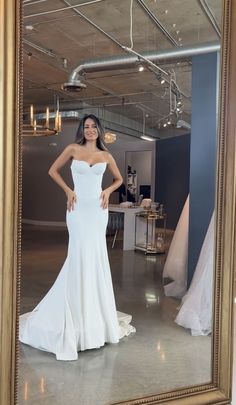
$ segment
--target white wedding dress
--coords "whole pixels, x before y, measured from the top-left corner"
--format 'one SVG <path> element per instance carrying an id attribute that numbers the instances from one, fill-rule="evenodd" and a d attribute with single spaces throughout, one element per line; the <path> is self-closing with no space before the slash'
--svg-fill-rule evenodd
<path id="1" fill-rule="evenodd" d="M 182 298 L 186 291 L 187 287 L 187 275 L 188 253 L 188 243 L 189 221 L 189 195 L 186 200 L 177 225 L 175 232 L 170 245 L 166 261 L 164 266 L 163 273 L 163 279 L 170 278 L 172 281 L 164 286 L 164 291 L 166 296 L 170 296 L 175 297 Z"/>
<path id="2" fill-rule="evenodd" d="M 210 334 L 212 329 L 213 284 L 214 272 L 214 213 L 213 213 L 201 250 L 195 271 L 189 290 L 182 299 L 182 305 L 176 318 L 175 322 L 179 325 L 190 329 L 193 336 L 206 335 Z"/>
<path id="3" fill-rule="evenodd" d="M 100 199 L 102 178 L 106 168 L 106 163 L 97 163 L 91 166 L 85 161 L 73 160 L 71 166 L 74 188 L 77 198 L 77 202 L 73 211 L 67 211 L 67 224 L 69 235 L 68 255 L 62 268 L 55 282 L 47 294 L 32 312 L 20 316 L 20 341 L 33 347 L 56 354 L 57 360 L 77 360 L 79 351 L 101 347 L 106 343 L 116 343 L 123 337 L 135 332 L 135 328 L 130 325 L 132 317 L 124 313 L 116 312 L 116 308 L 106 244 L 106 229 L 108 218 L 108 210 L 102 208 Z"/>

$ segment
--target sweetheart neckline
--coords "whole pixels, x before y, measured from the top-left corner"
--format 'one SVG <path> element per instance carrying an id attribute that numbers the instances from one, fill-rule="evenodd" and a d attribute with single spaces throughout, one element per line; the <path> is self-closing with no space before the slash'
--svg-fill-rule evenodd
<path id="1" fill-rule="evenodd" d="M 99 164 L 106 164 L 109 162 L 99 162 L 92 164 L 91 164 L 88 162 L 84 160 L 74 159 L 72 161 L 73 164 L 73 161 L 82 162 L 86 163 L 90 168 L 91 168 L 96 165 Z"/>

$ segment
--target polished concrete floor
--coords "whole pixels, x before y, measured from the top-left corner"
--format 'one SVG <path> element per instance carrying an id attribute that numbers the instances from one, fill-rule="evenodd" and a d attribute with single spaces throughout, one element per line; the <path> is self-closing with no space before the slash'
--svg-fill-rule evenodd
<path id="1" fill-rule="evenodd" d="M 117 306 L 118 310 L 134 315 L 132 323 L 138 331 L 115 345 L 106 345 L 100 349 L 86 351 L 80 354 L 78 361 L 66 362 L 57 361 L 54 355 L 20 344 L 20 359 L 18 405 L 26 404 L 33 405 L 106 405 L 134 398 L 160 393 L 187 386 L 209 382 L 211 378 L 211 337 L 192 337 L 189 332 L 174 323 L 180 301 L 165 297 L 163 293 L 162 273 L 165 255 L 145 256 L 142 252 L 122 251 L 121 241 L 118 240 L 114 249 L 109 248 L 109 254 Z M 21 313 L 30 311 L 45 294 L 55 279 L 65 259 L 67 248 L 67 232 L 63 230 L 47 230 L 28 226 L 23 229 L 23 254 L 21 300 Z"/>

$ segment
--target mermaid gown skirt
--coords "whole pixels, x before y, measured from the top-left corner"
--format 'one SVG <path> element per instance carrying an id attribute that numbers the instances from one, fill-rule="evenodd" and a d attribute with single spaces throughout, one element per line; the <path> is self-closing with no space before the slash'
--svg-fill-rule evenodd
<path id="1" fill-rule="evenodd" d="M 71 166 L 74 188 L 77 198 L 77 202 L 73 211 L 67 213 L 66 218 L 69 235 L 68 254 L 63 266 L 55 282 L 47 294 L 32 312 L 20 316 L 20 341 L 33 347 L 50 352 L 55 354 L 58 360 L 77 360 L 79 351 L 101 347 L 106 343 L 116 343 L 124 336 L 128 335 L 136 330 L 130 325 L 132 317 L 126 314 L 117 312 L 115 302 L 106 243 L 106 229 L 108 218 L 108 210 L 102 208 L 100 199 L 102 178 L 106 167 L 106 163 L 98 163 L 92 166 L 84 161 L 73 160 Z"/>

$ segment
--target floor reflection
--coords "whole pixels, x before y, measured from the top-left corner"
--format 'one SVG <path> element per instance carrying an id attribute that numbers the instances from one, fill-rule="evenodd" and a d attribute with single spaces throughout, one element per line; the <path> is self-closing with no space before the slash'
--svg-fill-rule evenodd
<path id="1" fill-rule="evenodd" d="M 137 329 L 136 334 L 125 338 L 117 345 L 106 345 L 102 348 L 81 352 L 78 361 L 68 362 L 57 361 L 53 355 L 21 344 L 18 399 L 18 404 L 45 405 L 55 403 L 59 405 L 104 405 L 119 401 L 170 390 L 188 385 L 210 382 L 211 340 L 209 336 L 192 337 L 188 331 L 180 327 L 173 322 L 177 313 L 178 300 L 165 297 L 163 293 L 162 272 L 165 256 L 146 256 L 140 252 L 121 251 L 121 241 L 117 241 L 114 249 L 109 249 L 109 253 L 116 299 L 118 310 L 134 315 L 132 323 Z M 60 230 L 51 231 L 26 227 L 23 234 L 22 294 L 21 303 L 21 313 L 31 310 L 43 296 L 56 277 L 65 258 L 67 242 L 67 232 Z"/>

